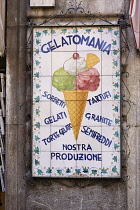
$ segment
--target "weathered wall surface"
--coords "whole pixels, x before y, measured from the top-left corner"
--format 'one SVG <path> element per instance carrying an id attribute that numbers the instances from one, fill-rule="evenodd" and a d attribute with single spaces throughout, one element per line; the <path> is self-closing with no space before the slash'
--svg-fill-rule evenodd
<path id="1" fill-rule="evenodd" d="M 76 181 L 78 185 L 76 186 L 74 180 L 68 181 L 67 182 L 61 178 L 58 185 L 56 180 L 52 180 L 49 184 L 47 180 L 40 183 L 38 182 L 34 183 L 36 186 L 29 186 L 27 201 L 27 209 L 30 210 L 38 209 L 47 210 L 67 210 L 65 209 L 74 210 L 92 210 L 96 209 L 101 210 L 114 210 L 118 209 L 123 210 L 127 209 L 126 190 L 126 184 L 116 180 L 113 184 L 111 180 L 107 181 L 103 180 L 93 181 L 93 185 L 89 186 L 87 185 L 92 182 L 91 180 L 84 180 L 80 181 L 78 180 Z M 67 187 L 62 185 L 66 184 L 70 186 L 75 186 L 73 187 Z M 110 185 L 104 185 L 108 183 Z"/>
<path id="2" fill-rule="evenodd" d="M 7 18 L 6 35 L 7 33 L 6 42 L 7 48 L 6 59 L 7 57 L 6 66 L 6 119 L 6 172 L 5 176 L 6 186 L 6 209 L 25 209 L 25 182 L 23 176 L 25 173 L 25 126 L 25 105 L 24 107 L 25 99 L 25 76 L 26 66 L 25 53 L 26 33 L 26 29 L 25 24 L 22 20 L 26 20 L 26 5 L 24 1 L 7 1 Z"/>
<path id="3" fill-rule="evenodd" d="M 112 1 L 108 0 L 84 0 L 81 5 L 85 10 L 86 11 L 91 11 L 93 15 L 94 14 L 98 16 L 99 12 L 103 15 L 117 16 L 121 14 L 124 14 L 125 7 L 124 6 L 124 0 L 116 0 Z M 27 15 L 30 17 L 37 17 L 48 16 L 53 14 L 58 15 L 56 14 L 60 14 L 61 11 L 65 12 L 67 9 L 71 7 L 70 1 L 71 2 L 73 6 L 75 1 L 71 1 L 67 0 L 56 1 L 56 5 L 55 8 L 44 9 L 38 8 L 31 9 L 29 6 L 29 0 L 28 1 L 28 8 Z M 82 1 L 78 0 L 77 0 L 77 5 Z"/>
<path id="4" fill-rule="evenodd" d="M 130 91 L 131 97 L 130 96 L 131 101 L 135 104 L 131 104 L 131 108 L 128 116 L 127 123 L 129 127 L 128 132 L 128 137 L 127 139 L 130 150 L 130 154 L 128 160 L 128 171 L 129 179 L 127 187 L 127 191 L 128 197 L 127 195 L 128 201 L 128 205 L 129 209 L 136 209 L 136 210 L 140 208 L 140 156 L 140 117 L 139 119 L 140 113 L 140 52 L 136 51 L 135 49 L 132 31 L 130 27 L 127 31 L 127 36 L 130 49 L 129 60 L 128 58 L 127 66 L 127 70 L 129 73 L 129 77 L 127 80 L 127 84 Z"/>
<path id="5" fill-rule="evenodd" d="M 131 99 L 136 105 L 132 104 L 129 114 L 125 120 L 130 127 L 127 133 L 127 141 L 131 150 L 129 157 L 125 154 L 129 151 L 125 139 L 123 139 L 122 165 L 123 177 L 127 179 L 127 173 L 130 177 L 129 181 L 122 179 L 96 179 L 84 179 L 80 180 L 70 179 L 34 179 L 30 177 L 31 163 L 31 82 L 31 61 L 28 53 L 28 67 L 26 56 L 26 25 L 27 21 L 26 17 L 34 19 L 36 22 L 36 17 L 40 17 L 52 14 L 59 14 L 61 10 L 66 11 L 70 6 L 69 1 L 65 0 L 56 1 L 56 7 L 49 9 L 30 9 L 28 0 L 26 6 L 26 1 L 18 0 L 7 1 L 7 89 L 7 133 L 6 142 L 7 142 L 6 151 L 6 210 L 13 210 L 19 209 L 24 210 L 56 210 L 81 210 L 95 209 L 100 210 L 121 210 L 132 209 L 137 210 L 140 208 L 138 188 L 139 182 L 140 160 L 139 147 L 139 136 L 140 131 L 139 126 L 140 121 L 138 116 L 140 115 L 139 89 L 140 79 L 139 69 L 140 63 L 140 58 L 139 53 L 135 50 L 131 28 L 127 28 L 126 32 L 130 51 L 126 69 L 129 73 L 129 77 L 124 79 L 131 94 Z M 109 15 L 115 18 L 115 16 L 122 16 L 129 7 L 129 0 L 88 0 L 82 2 L 82 7 L 86 10 L 96 14 Z M 123 85 L 123 90 L 129 98 L 129 94 Z M 127 156 L 128 158 L 128 165 L 127 162 Z"/>

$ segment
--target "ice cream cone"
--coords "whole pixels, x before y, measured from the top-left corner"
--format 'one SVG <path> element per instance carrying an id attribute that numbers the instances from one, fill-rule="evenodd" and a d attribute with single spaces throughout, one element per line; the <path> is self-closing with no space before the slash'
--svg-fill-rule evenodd
<path id="1" fill-rule="evenodd" d="M 67 108 L 69 115 L 72 126 L 73 131 L 75 139 L 76 141 L 78 138 L 79 131 L 81 124 L 82 120 L 85 109 L 87 99 L 89 90 L 69 90 L 67 91 L 63 91 L 64 96 L 66 103 Z"/>

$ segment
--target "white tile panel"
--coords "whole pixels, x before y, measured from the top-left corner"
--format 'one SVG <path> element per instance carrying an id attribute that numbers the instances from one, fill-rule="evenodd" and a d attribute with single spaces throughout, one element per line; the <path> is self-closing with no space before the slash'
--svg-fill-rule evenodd
<path id="1" fill-rule="evenodd" d="M 30 6 L 33 7 L 50 7 L 55 6 L 55 0 L 30 0 Z"/>
<path id="2" fill-rule="evenodd" d="M 120 177 L 120 153 L 121 149 L 120 125 L 121 121 L 120 110 L 120 102 L 121 98 L 120 87 L 120 33 L 119 28 L 115 26 L 93 27 L 54 27 L 50 28 L 44 27 L 34 29 L 33 38 L 33 86 L 32 131 L 33 135 L 32 139 L 33 167 L 33 176 L 46 177 L 74 177 L 78 178 L 87 177 Z M 80 59 L 83 61 L 80 63 Z"/>

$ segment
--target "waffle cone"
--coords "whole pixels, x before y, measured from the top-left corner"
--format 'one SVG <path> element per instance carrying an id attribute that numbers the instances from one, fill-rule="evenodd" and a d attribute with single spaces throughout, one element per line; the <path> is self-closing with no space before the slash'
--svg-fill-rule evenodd
<path id="1" fill-rule="evenodd" d="M 89 90 L 71 90 L 69 91 L 63 91 L 64 96 L 66 103 L 67 108 L 69 115 L 72 126 L 73 131 L 75 139 L 76 141 L 78 138 L 78 136 L 82 120 L 85 109 L 87 99 Z"/>

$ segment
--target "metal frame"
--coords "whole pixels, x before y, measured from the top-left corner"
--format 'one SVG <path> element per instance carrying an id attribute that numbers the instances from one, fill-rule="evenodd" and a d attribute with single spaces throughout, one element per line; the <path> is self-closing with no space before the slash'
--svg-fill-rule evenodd
<path id="1" fill-rule="evenodd" d="M 83 9 L 81 5 L 82 1 L 81 0 L 78 4 L 76 0 L 73 1 L 75 2 L 70 2 L 70 6 L 66 11 L 66 12 L 61 11 L 61 13 L 60 14 L 55 16 L 51 15 L 46 17 L 41 17 L 41 22 L 37 24 L 37 21 L 33 21 L 32 19 L 28 19 L 27 23 L 26 24 L 27 26 L 30 31 L 28 39 L 26 44 L 27 44 L 26 48 L 30 50 L 31 53 L 32 45 L 33 41 L 32 43 L 33 28 L 40 27 L 49 27 L 53 26 L 55 27 L 59 26 L 63 27 L 74 26 L 85 26 L 89 27 L 98 26 L 120 26 L 121 38 L 121 43 L 125 46 L 121 46 L 121 54 L 125 52 L 126 54 L 125 58 L 126 56 L 125 64 L 121 66 L 121 78 L 122 84 L 120 85 L 125 87 L 128 94 L 128 96 L 126 99 L 126 95 L 121 92 L 122 95 L 121 102 L 122 107 L 127 106 L 124 104 L 128 104 L 128 109 L 126 113 L 121 120 L 122 128 L 122 135 L 125 141 L 126 147 L 125 156 L 126 154 L 126 159 L 128 158 L 130 151 L 129 146 L 127 142 L 127 131 L 129 128 L 129 126 L 123 126 L 123 120 L 128 114 L 131 108 L 131 105 L 134 104 L 130 99 L 131 95 L 129 90 L 124 80 L 125 78 L 129 77 L 129 74 L 125 69 L 129 55 L 130 50 L 127 41 L 127 39 L 124 34 L 123 29 L 124 29 L 131 26 L 127 23 L 127 15 L 126 15 L 121 18 L 117 19 L 115 18 L 117 24 L 115 24 L 107 19 L 109 19 L 109 16 L 104 17 L 99 12 L 99 16 L 93 14 L 89 11 L 85 13 L 84 7 Z M 130 177 L 126 174 L 122 174 L 122 179 L 126 182 L 129 178 Z M 86 184 L 83 186 L 87 186 L 92 184 L 96 181 L 92 181 L 91 184 Z M 75 25 L 71 24 L 73 23 L 77 23 L 78 22 L 81 24 Z M 76 182 L 77 183 L 73 186 L 78 186 L 80 187 L 78 183 Z M 28 67 L 31 72 L 31 66 L 28 66 Z M 84 19 L 85 21 L 81 20 Z M 122 91 L 122 86 L 121 89 Z M 121 113 L 122 115 L 122 110 Z"/>

